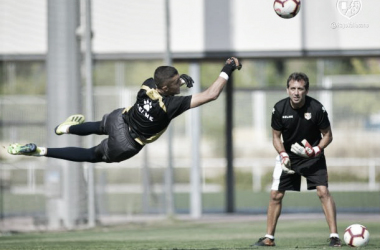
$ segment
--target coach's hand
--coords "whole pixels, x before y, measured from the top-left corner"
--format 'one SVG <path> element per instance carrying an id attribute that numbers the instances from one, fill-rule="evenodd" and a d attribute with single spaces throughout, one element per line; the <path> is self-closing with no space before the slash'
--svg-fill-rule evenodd
<path id="1" fill-rule="evenodd" d="M 303 141 L 302 139 L 302 144 L 305 146 L 303 147 L 297 143 L 297 142 L 291 145 L 291 151 L 296 154 L 302 157 L 306 158 L 310 158 L 318 156 L 321 152 L 321 150 L 319 146 L 312 147 L 306 139 L 304 139 Z"/>
<path id="2" fill-rule="evenodd" d="M 281 167 L 284 172 L 288 174 L 294 174 L 295 172 L 295 171 L 290 169 L 291 165 L 290 161 L 289 156 L 285 151 L 281 151 L 283 152 L 280 152 L 280 155 Z"/>
<path id="3" fill-rule="evenodd" d="M 180 75 L 180 79 L 182 84 L 187 84 L 185 85 L 189 88 L 193 87 L 194 80 L 189 76 L 185 74 L 181 74 L 183 75 Z"/>

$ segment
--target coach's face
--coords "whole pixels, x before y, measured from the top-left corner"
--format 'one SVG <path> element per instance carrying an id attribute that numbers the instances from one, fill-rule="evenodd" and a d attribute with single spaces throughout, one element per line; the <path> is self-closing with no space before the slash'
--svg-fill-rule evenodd
<path id="1" fill-rule="evenodd" d="M 305 81 L 303 80 L 298 81 L 292 80 L 289 83 L 289 88 L 288 86 L 287 92 L 290 98 L 290 102 L 292 107 L 296 109 L 301 108 L 305 103 L 305 99 L 308 92 L 305 87 Z"/>

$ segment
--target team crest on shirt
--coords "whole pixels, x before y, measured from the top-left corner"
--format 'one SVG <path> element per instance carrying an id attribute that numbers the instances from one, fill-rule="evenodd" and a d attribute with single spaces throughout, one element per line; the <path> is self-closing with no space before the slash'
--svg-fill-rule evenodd
<path id="1" fill-rule="evenodd" d="M 152 103 L 149 99 L 145 99 L 147 100 L 144 100 L 143 105 L 142 107 L 138 102 L 137 107 L 138 105 L 138 111 L 146 118 L 150 121 L 153 121 L 154 119 L 149 113 L 149 112 L 152 107 Z"/>
<path id="2" fill-rule="evenodd" d="M 310 120 L 312 116 L 311 117 L 311 113 L 304 113 L 304 116 L 306 120 Z"/>
<path id="3" fill-rule="evenodd" d="M 143 108 L 147 111 L 149 111 L 152 107 L 152 103 L 149 99 L 145 99 L 147 100 L 144 100 L 144 103 Z"/>

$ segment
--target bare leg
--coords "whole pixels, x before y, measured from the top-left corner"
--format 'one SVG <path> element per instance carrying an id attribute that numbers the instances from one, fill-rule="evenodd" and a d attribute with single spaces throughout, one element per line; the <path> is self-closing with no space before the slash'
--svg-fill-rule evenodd
<path id="1" fill-rule="evenodd" d="M 330 233 L 338 233 L 337 229 L 336 212 L 336 206 L 332 196 L 331 195 L 327 187 L 325 186 L 317 186 L 317 194 L 322 204 L 322 206 L 326 219 L 328 225 L 330 230 Z"/>
<path id="2" fill-rule="evenodd" d="M 270 194 L 270 199 L 268 208 L 267 213 L 267 234 L 272 235 L 274 236 L 278 219 L 281 213 L 282 207 L 282 200 L 285 194 L 285 191 L 282 191 L 272 190 Z"/>
<path id="3" fill-rule="evenodd" d="M 258 240 L 253 246 L 275 246 L 274 237 L 275 232 L 277 224 L 277 222 L 281 213 L 282 207 L 282 200 L 285 194 L 285 191 L 283 191 L 271 190 L 270 197 L 270 199 L 267 211 L 267 234 L 263 237 Z"/>

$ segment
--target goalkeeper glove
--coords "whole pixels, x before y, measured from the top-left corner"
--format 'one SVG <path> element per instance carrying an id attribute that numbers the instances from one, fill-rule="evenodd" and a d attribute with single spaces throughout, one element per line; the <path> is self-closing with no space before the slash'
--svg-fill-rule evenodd
<path id="1" fill-rule="evenodd" d="M 185 74 L 181 74 L 183 75 L 180 75 L 180 79 L 182 84 L 187 84 L 185 85 L 189 88 L 193 87 L 194 80 L 189 76 Z"/>
<path id="2" fill-rule="evenodd" d="M 291 151 L 299 156 L 306 158 L 310 158 L 318 156 L 322 151 L 321 150 L 319 146 L 312 147 L 306 139 L 303 139 L 301 143 L 305 146 L 303 147 L 296 142 L 297 143 L 292 144 L 291 149 Z"/>
<path id="3" fill-rule="evenodd" d="M 282 170 L 287 174 L 294 174 L 295 172 L 295 171 L 290 169 L 291 164 L 290 161 L 289 156 L 285 151 L 281 151 L 283 152 L 280 152 L 280 156 L 281 166 Z"/>
<path id="4" fill-rule="evenodd" d="M 229 78 L 231 76 L 232 72 L 236 69 L 240 70 L 242 67 L 242 65 L 239 61 L 239 65 L 236 65 L 235 61 L 233 57 L 231 57 L 227 59 L 226 63 L 222 69 L 221 71 L 227 74 Z"/>

